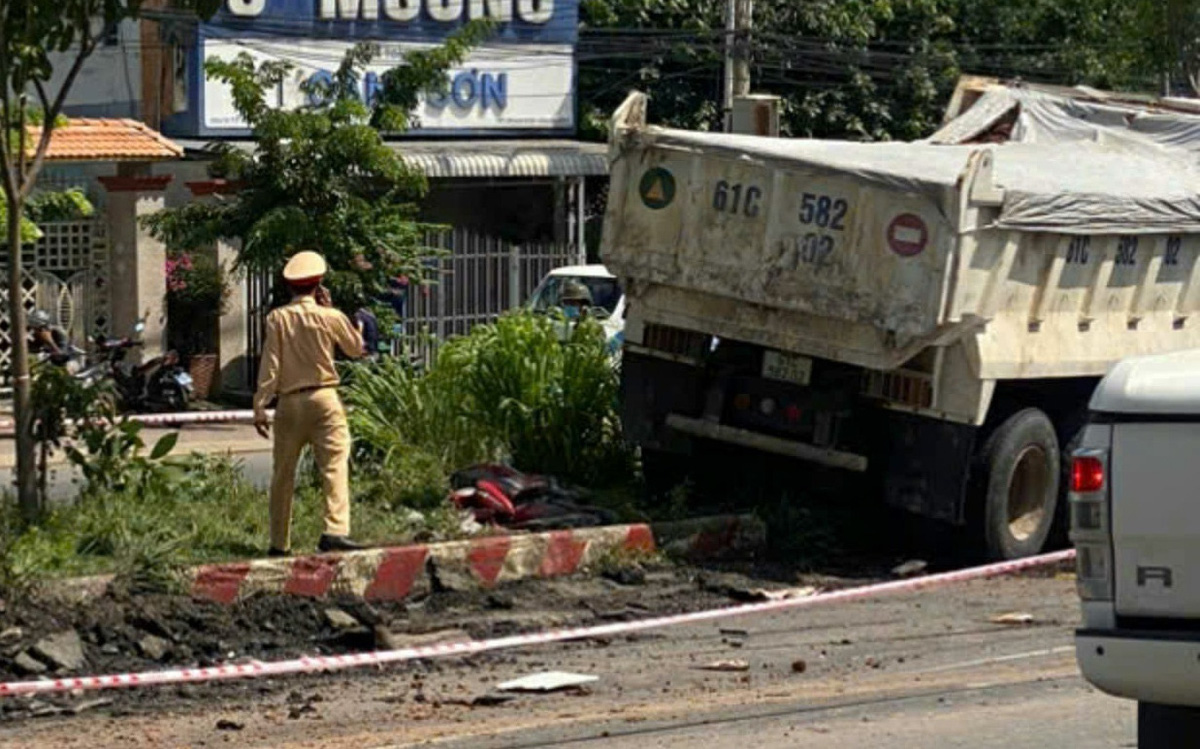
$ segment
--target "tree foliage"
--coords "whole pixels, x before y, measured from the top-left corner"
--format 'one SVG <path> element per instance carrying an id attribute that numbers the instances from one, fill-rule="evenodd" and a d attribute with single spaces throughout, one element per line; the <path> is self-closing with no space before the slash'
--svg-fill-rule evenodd
<path id="1" fill-rule="evenodd" d="M 227 199 L 167 209 L 146 220 L 151 231 L 176 251 L 195 249 L 219 239 L 241 241 L 238 267 L 276 275 L 291 254 L 307 248 L 324 254 L 331 268 L 327 282 L 338 306 L 350 306 L 380 295 L 389 276 L 422 277 L 423 237 L 429 228 L 417 222 L 418 202 L 428 189 L 423 174 L 408 167 L 382 136 L 383 131 L 401 131 L 412 123 L 419 96 L 425 91 L 445 89 L 448 70 L 491 32 L 489 23 L 477 22 L 464 27 L 439 48 L 407 53 L 402 64 L 381 75 L 381 88 L 373 101 L 363 102 L 359 94 L 361 75 L 380 51 L 377 44 L 361 44 L 351 49 L 329 81 L 306 81 L 302 87 L 311 104 L 291 111 L 269 107 L 266 96 L 294 71 L 288 63 L 268 62 L 257 65 L 247 53 L 232 61 L 208 60 L 206 75 L 230 86 L 236 108 L 253 130 L 253 150 L 248 152 L 229 146 L 221 147 L 211 173 L 237 183 L 237 192 Z"/>
<path id="2" fill-rule="evenodd" d="M 868 140 L 923 137 L 936 127 L 960 73 L 972 73 L 1032 81 L 1122 89 L 1158 89 L 1160 72 L 1180 69 L 1178 59 L 1194 60 L 1193 70 L 1200 70 L 1197 0 L 1164 0 L 1140 0 L 873 0 L 757 0 L 750 46 L 754 92 L 781 95 L 783 134 L 798 137 L 832 137 Z M 607 118 L 630 88 L 650 93 L 656 121 L 692 129 L 721 129 L 721 72 L 725 38 L 722 2 L 711 0 L 584 0 L 580 85 L 583 130 L 594 137 L 603 137 Z"/>
<path id="3" fill-rule="evenodd" d="M 33 521 L 40 511 L 35 478 L 33 420 L 22 288 L 23 279 L 19 246 L 37 237 L 30 230 L 24 206 L 33 192 L 62 108 L 84 65 L 104 39 L 124 21 L 142 17 L 144 0 L 1 0 L 0 5 L 0 189 L 4 197 L 5 245 L 7 249 L 9 315 L 17 453 L 17 488 L 23 518 Z M 171 0 L 166 10 L 194 18 L 211 16 L 218 8 L 221 0 Z"/>

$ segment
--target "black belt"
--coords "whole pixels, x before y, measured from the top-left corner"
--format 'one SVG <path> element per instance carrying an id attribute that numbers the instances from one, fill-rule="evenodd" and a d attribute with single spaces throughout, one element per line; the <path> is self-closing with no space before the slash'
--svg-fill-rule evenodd
<path id="1" fill-rule="evenodd" d="M 305 387 L 282 394 L 286 396 L 301 394 L 305 394 L 327 389 L 335 389 L 339 386 L 335 384 L 331 384 L 327 385 L 320 385 Z"/>

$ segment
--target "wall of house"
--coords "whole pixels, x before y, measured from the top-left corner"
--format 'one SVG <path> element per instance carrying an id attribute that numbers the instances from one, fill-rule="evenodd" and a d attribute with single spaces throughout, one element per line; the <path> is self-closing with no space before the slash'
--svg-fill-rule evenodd
<path id="1" fill-rule="evenodd" d="M 121 118 L 137 119 L 141 116 L 140 107 L 142 96 L 142 48 L 138 23 L 126 22 L 119 27 L 117 33 L 98 48 L 82 67 L 69 94 L 64 111 L 66 115 L 73 117 Z M 51 58 L 55 72 L 47 89 L 52 95 L 59 90 L 75 55 L 69 52 L 52 54 Z"/>
<path id="2" fill-rule="evenodd" d="M 542 182 L 489 180 L 433 180 L 427 197 L 422 206 L 421 220 L 466 229 L 514 243 L 543 243 L 556 241 L 555 216 L 555 185 L 553 181 Z"/>

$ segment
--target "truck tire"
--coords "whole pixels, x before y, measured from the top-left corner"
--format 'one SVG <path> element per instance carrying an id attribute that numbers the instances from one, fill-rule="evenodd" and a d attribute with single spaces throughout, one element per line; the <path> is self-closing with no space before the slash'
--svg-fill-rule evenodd
<path id="1" fill-rule="evenodd" d="M 1138 749 L 1173 749 L 1177 747 L 1194 746 L 1195 738 L 1200 730 L 1200 709 L 1188 707 L 1180 707 L 1138 701 Z"/>
<path id="2" fill-rule="evenodd" d="M 981 454 L 986 480 L 983 484 L 982 531 L 986 551 L 990 559 L 997 561 L 1015 559 L 1036 554 L 1042 550 L 1054 522 L 1060 479 L 1060 449 L 1054 426 L 1046 414 L 1034 407 L 1016 413 L 1001 424 L 985 442 Z"/>

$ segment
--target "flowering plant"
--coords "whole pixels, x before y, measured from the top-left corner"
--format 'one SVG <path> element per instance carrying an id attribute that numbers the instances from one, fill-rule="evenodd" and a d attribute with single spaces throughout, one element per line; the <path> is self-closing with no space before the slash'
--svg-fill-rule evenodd
<path id="1" fill-rule="evenodd" d="M 172 346 L 189 355 L 215 351 L 217 347 L 217 319 L 226 312 L 231 290 L 225 269 L 210 256 L 180 252 L 169 254 L 165 266 L 167 293 L 168 334 Z"/>
<path id="2" fill-rule="evenodd" d="M 230 291 L 225 269 L 213 259 L 206 256 L 195 256 L 186 251 L 168 256 L 165 267 L 168 304 L 177 307 L 188 307 L 198 314 L 225 314 Z"/>

